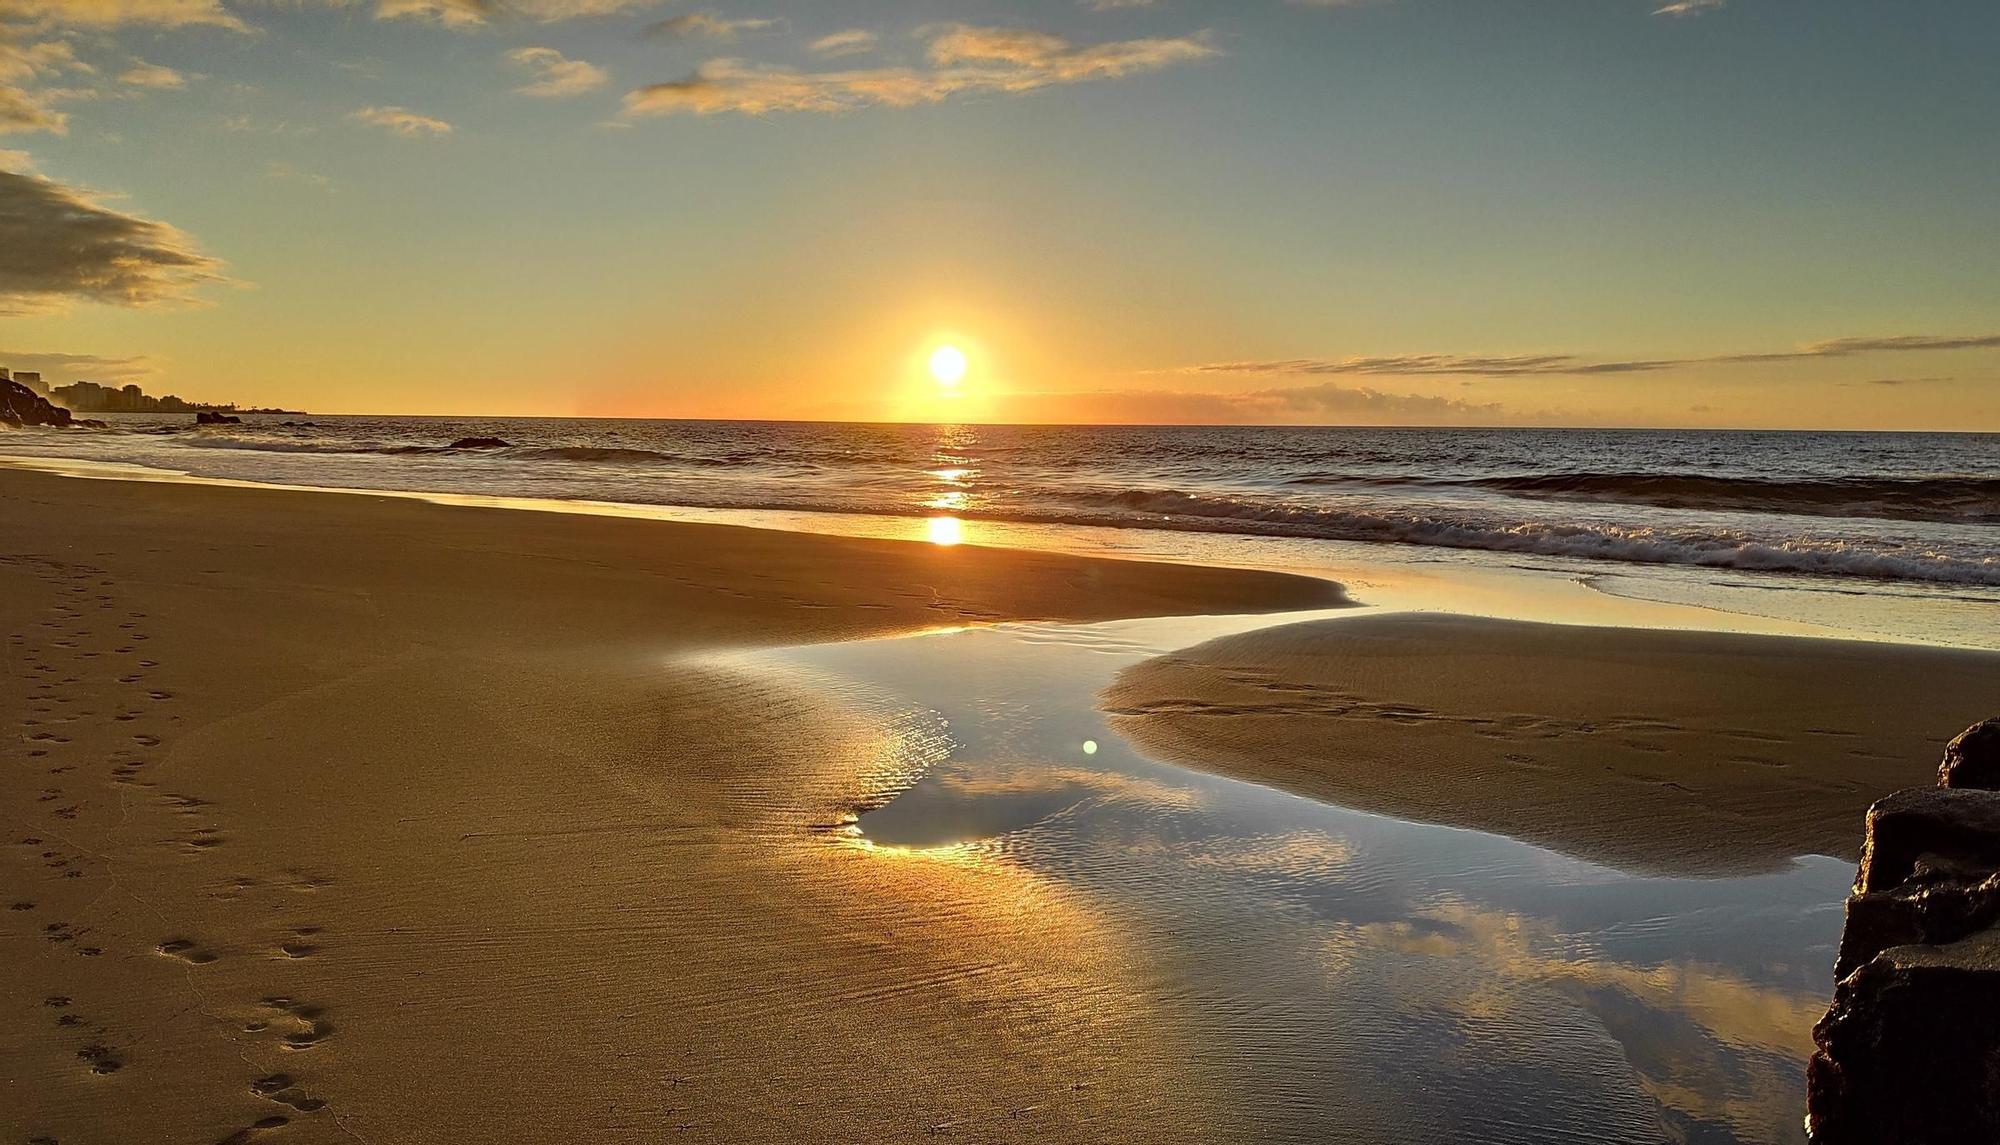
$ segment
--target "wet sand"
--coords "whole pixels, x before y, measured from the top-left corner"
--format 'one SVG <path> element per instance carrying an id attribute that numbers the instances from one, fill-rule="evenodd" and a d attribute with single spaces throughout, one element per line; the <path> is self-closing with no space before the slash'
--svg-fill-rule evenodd
<path id="1" fill-rule="evenodd" d="M 2000 655 L 1834 640 L 1547 625 L 1443 615 L 1388 614 L 1283 626 L 1217 640 L 1128 669 L 1100 697 L 1119 730 L 1150 755 L 1359 809 L 1502 834 L 1634 873 L 1709 876 L 1767 872 L 1807 853 L 1855 859 L 1866 806 L 1897 788 L 1932 784 L 1943 744 L 1970 723 L 2000 711 Z"/>
<path id="2" fill-rule="evenodd" d="M 1008 617 L 1076 618 L 1313 607 L 1333 602 L 1328 584 L 1276 575 L 425 504 L 361 496 L 89 481 L 0 471 L 0 629 L 6 643 L 0 775 L 0 1139 L 75 1142 L 567 1142 L 581 1140 L 1228 1140 L 1228 1096 L 1191 1066 L 1183 1032 L 1125 986 L 1145 955 L 1087 907 L 1009 872 L 907 862 L 825 842 L 826 829 L 852 816 L 892 743 L 862 719 L 788 687 L 678 660 L 693 649 L 837 639 Z"/>

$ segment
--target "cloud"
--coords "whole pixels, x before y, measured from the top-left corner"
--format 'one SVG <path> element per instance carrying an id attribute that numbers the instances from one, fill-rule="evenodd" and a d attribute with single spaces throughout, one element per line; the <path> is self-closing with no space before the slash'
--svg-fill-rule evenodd
<path id="1" fill-rule="evenodd" d="M 448 26 L 481 26 L 498 13 L 498 8 L 488 0 L 379 0 L 376 10 L 377 19 L 429 19 Z"/>
<path id="2" fill-rule="evenodd" d="M 67 133 L 67 116 L 50 106 L 47 98 L 30 91 L 9 86 L 0 86 L 0 135 L 29 132 L 46 132 L 60 135 Z"/>
<path id="3" fill-rule="evenodd" d="M 187 300 L 194 287 L 223 280 L 220 262 L 200 252 L 189 237 L 167 224 L 113 210 L 81 190 L 24 172 L 0 172 L 0 249 L 8 253 L 0 262 L 0 313 L 26 313 L 51 309 L 75 299 L 139 308 Z"/>
<path id="4" fill-rule="evenodd" d="M 91 73 L 94 69 L 77 58 L 71 45 L 62 39 L 27 43 L 12 39 L 4 27 L 0 27 L 0 134 L 35 132 L 67 134 L 67 116 L 53 106 L 60 97 L 78 93 L 53 90 L 36 90 L 31 85 L 64 72 Z"/>
<path id="5" fill-rule="evenodd" d="M 1397 393 L 1329 382 L 1306 386 L 1277 388 L 1240 393 L 1135 390 L 1026 393 L 1011 396 L 1009 413 L 1030 416 L 1033 420 L 1073 423 L 1148 424 L 1250 424 L 1324 421 L 1380 423 L 1494 422 L 1505 413 L 1499 403 L 1476 403 L 1430 395 Z"/>
<path id="6" fill-rule="evenodd" d="M 397 106 L 369 106 L 356 111 L 351 117 L 361 122 L 380 127 L 402 136 L 410 138 L 439 136 L 453 132 L 453 126 L 445 121 Z"/>
<path id="7" fill-rule="evenodd" d="M 859 29 L 850 29 L 833 33 L 819 38 L 808 44 L 808 50 L 814 54 L 829 58 L 839 58 L 873 51 L 879 45 L 879 36 L 875 32 Z"/>
<path id="8" fill-rule="evenodd" d="M 613 15 L 631 9 L 656 4 L 659 0 L 376 0 L 376 14 L 379 19 L 418 19 L 431 20 L 451 28 L 474 28 L 502 18 L 517 18 L 539 23 L 553 23 L 572 19 Z"/>
<path id="9" fill-rule="evenodd" d="M 510 61 L 531 71 L 532 77 L 528 83 L 514 89 L 518 93 L 541 98 L 567 98 L 603 87 L 608 81 L 608 74 L 604 69 L 584 61 L 568 59 L 555 49 L 543 47 L 515 49 L 506 55 Z"/>
<path id="10" fill-rule="evenodd" d="M 23 43 L 7 38 L 4 29 L 0 29 L 0 83 L 18 83 L 32 81 L 66 71 L 93 71 L 90 67 L 77 58 L 71 45 L 63 40 Z"/>
<path id="11" fill-rule="evenodd" d="M 975 28 L 958 25 L 933 30 L 926 54 L 928 68 L 893 67 L 850 71 L 804 72 L 725 58 L 704 62 L 689 78 L 639 88 L 625 96 L 626 115 L 709 114 L 729 112 L 758 115 L 786 112 L 841 112 L 869 106 L 908 107 L 937 103 L 956 95 L 975 93 L 1021 94 L 1054 85 L 1122 77 L 1219 55 L 1206 34 L 1168 39 L 1145 39 L 1080 46 L 1057 36 L 1016 29 Z"/>
<path id="12" fill-rule="evenodd" d="M 135 60 L 132 66 L 118 76 L 120 82 L 129 85 L 154 89 L 169 90 L 185 88 L 188 78 L 182 73 L 169 67 L 147 63 L 141 60 Z"/>
<path id="13" fill-rule="evenodd" d="M 1705 12 L 1717 10 L 1724 6 L 1725 0 L 1673 0 L 1654 10 L 1654 15 L 1673 17 L 1687 17 L 1700 15 Z"/>
<path id="14" fill-rule="evenodd" d="M 712 11 L 696 11 L 669 18 L 650 25 L 647 29 L 647 35 L 676 38 L 706 38 L 724 41 L 734 40 L 740 34 L 781 29 L 784 25 L 782 20 L 763 18 L 725 18 Z"/>
<path id="15" fill-rule="evenodd" d="M 124 382 L 138 380 L 154 373 L 154 366 L 148 358 L 141 356 L 117 358 L 80 354 L 17 351 L 0 349 L 0 365 L 12 370 L 36 371 L 42 374 L 47 385 L 60 385 L 81 379 Z"/>
<path id="16" fill-rule="evenodd" d="M 1179 372 L 1233 374 L 1440 376 L 1503 378 L 1530 376 L 1587 376 L 1652 372 L 1703 365 L 1771 364 L 1885 353 L 1926 352 L 2000 348 L 2000 334 L 1975 335 L 1909 335 L 1843 338 L 1811 343 L 1794 350 L 1670 358 L 1645 358 L 1601 360 L 1566 354 L 1482 356 L 1423 354 L 1332 359 L 1293 359 L 1220 362 L 1185 367 Z"/>
<path id="17" fill-rule="evenodd" d="M 223 7 L 218 0 L 0 0 L 0 19 L 35 25 L 107 28 L 129 25 L 148 25 L 167 27 L 208 25 L 239 31 L 249 31 L 240 19 Z"/>

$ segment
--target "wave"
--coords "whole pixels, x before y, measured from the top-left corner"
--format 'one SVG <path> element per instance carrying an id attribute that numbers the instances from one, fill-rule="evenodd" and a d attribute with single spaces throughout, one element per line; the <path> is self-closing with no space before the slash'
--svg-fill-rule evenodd
<path id="1" fill-rule="evenodd" d="M 1395 514 L 1262 503 L 1174 491 L 1133 490 L 1103 495 L 1103 506 L 1139 516 L 1113 517 L 1101 514 L 1071 523 L 1127 525 L 1209 532 L 1242 532 L 1336 540 L 1371 541 L 1585 559 L 2000 587 L 2000 559 L 1960 557 L 1931 551 L 1889 550 L 1833 541 L 1800 539 L 1768 540 L 1733 531 L 1534 522 L 1486 523 L 1417 514 Z"/>
<path id="2" fill-rule="evenodd" d="M 1316 474 L 1291 479 L 1286 484 L 1426 487 L 1478 489 L 1540 499 L 1635 504 L 1666 508 L 1978 524 L 2000 523 L 2000 478 L 1954 477 L 1795 479 L 1605 472 L 1573 472 L 1446 479 L 1395 476 Z"/>
<path id="3" fill-rule="evenodd" d="M 519 459 L 608 464 L 647 464 L 708 467 L 733 467 L 757 464 L 757 459 L 736 456 L 716 457 L 700 455 L 678 455 L 647 449 L 614 447 L 558 446 L 554 447 L 520 448 L 500 451 L 502 456 Z"/>
<path id="4" fill-rule="evenodd" d="M 684 467 L 732 467 L 756 464 L 755 460 L 731 457 L 686 456 L 639 448 L 569 446 L 541 447 L 463 448 L 442 445 L 231 437 L 211 434 L 189 439 L 187 444 L 196 448 L 281 453 L 362 456 L 462 456 L 468 458 L 591 464 L 649 465 Z"/>

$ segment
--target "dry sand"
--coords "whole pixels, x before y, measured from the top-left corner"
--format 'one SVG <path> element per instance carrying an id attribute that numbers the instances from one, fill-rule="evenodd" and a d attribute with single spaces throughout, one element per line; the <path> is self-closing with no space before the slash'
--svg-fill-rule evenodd
<path id="1" fill-rule="evenodd" d="M 1504 834 L 1629 871 L 1680 876 L 1770 871 L 1803 854 L 1856 858 L 1867 805 L 1899 787 L 1933 784 L 1943 744 L 1965 726 L 2000 711 L 2000 655 L 1831 640 L 1547 625 L 1442 615 L 1391 614 L 1290 625 L 1222 639 L 1130 668 L 1100 698 L 1125 736 L 1161 758 L 1377 813 Z"/>
<path id="2" fill-rule="evenodd" d="M 0 471 L 0 628 L 6 643 L 0 763 L 0 1141 L 90 1143 L 900 1140 L 1210 1140 L 1227 1137 L 1227 1097 L 1189 1069 L 1181 1032 L 1123 985 L 1144 956 L 1083 907 L 1007 872 L 903 861 L 828 842 L 823 828 L 851 812 L 884 745 L 875 729 L 796 691 L 675 660 L 693 648 L 825 640 L 1002 617 L 1090 618 L 1326 605 L 1332 585 L 1278 575 L 459 507 L 359 496 L 87 481 Z"/>

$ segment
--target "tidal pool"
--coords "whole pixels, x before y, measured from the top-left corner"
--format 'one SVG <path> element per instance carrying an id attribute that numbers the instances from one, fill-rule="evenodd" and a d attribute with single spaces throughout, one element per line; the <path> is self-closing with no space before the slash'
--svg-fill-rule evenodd
<path id="1" fill-rule="evenodd" d="M 1026 870 L 1116 923 L 1150 968 L 1130 986 L 1188 1034 L 1187 1051 L 1240 1105 L 1227 1113 L 1251 1139 L 1359 1142 L 1800 1142 L 1809 1030 L 1826 1003 L 1850 863 L 1808 856 L 1778 874 L 1725 880 L 1637 877 L 1499 836 L 1375 816 L 1148 759 L 1120 737 L 1093 699 L 1121 668 L 1216 636 L 1334 614 L 1164 619 L 1081 625 L 1025 623 L 754 654 L 759 668 L 799 673 L 923 740 L 924 750 L 904 753 L 884 801 L 832 842 Z"/>

